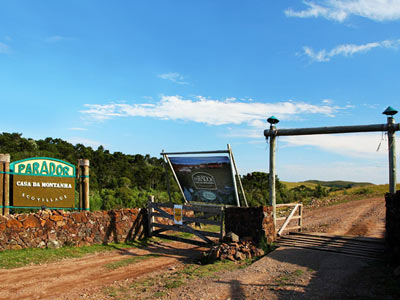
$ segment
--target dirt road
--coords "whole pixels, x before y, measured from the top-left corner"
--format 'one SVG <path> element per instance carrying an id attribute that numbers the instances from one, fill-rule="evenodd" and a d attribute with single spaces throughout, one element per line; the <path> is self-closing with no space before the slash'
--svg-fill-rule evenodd
<path id="1" fill-rule="evenodd" d="M 334 235 L 362 236 L 379 238 L 384 237 L 385 227 L 385 202 L 384 198 L 369 198 L 371 199 L 366 199 L 349 202 L 337 205 L 316 208 L 311 210 L 305 209 L 303 220 L 303 231 L 310 232 L 323 232 Z"/>
<path id="2" fill-rule="evenodd" d="M 131 248 L 133 249 L 116 249 L 115 251 L 90 255 L 83 258 L 75 259 L 68 259 L 55 263 L 31 266 L 8 270 L 0 270 L 0 300 L 25 299 L 80 299 L 85 295 L 86 291 L 94 288 L 106 286 L 115 282 L 122 281 L 128 279 L 132 280 L 145 274 L 176 264 L 191 260 L 199 256 L 202 249 L 193 247 L 187 244 L 171 242 L 173 243 L 152 243 L 145 249 Z M 113 270 L 107 268 L 111 263 L 124 260 L 124 259 L 147 255 L 152 255 L 147 259 Z"/>
<path id="3" fill-rule="evenodd" d="M 202 249 L 176 242 L 174 243 L 154 243 L 145 249 L 116 250 L 111 252 L 92 255 L 78 259 L 67 259 L 61 262 L 8 270 L 0 270 L 0 299 L 115 299 L 114 297 L 105 295 L 102 287 L 130 284 L 140 277 L 172 268 L 179 268 L 187 260 L 199 255 Z M 198 280 L 187 286 L 173 289 L 162 299 L 295 299 L 299 298 L 310 299 L 320 299 L 324 292 L 333 290 L 325 299 L 332 299 L 329 295 L 339 295 L 335 291 L 345 289 L 349 276 L 356 274 L 367 263 L 357 259 L 308 250 L 280 248 L 247 268 L 226 273 L 214 280 L 206 279 Z M 325 232 L 331 234 L 382 237 L 384 232 L 384 200 L 378 198 L 350 202 L 338 205 L 318 208 L 304 213 L 304 226 L 307 231 Z M 106 268 L 110 263 L 123 260 L 129 257 L 149 255 L 153 255 L 142 261 L 112 270 Z M 136 299 L 133 294 L 130 299 Z"/>

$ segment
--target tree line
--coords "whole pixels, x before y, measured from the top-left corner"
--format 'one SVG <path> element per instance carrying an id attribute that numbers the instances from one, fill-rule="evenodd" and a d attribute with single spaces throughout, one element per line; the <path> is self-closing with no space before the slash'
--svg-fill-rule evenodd
<path id="1" fill-rule="evenodd" d="M 76 165 L 78 160 L 84 158 L 90 160 L 90 199 L 91 209 L 96 210 L 102 209 L 106 210 L 127 207 L 145 207 L 149 195 L 154 195 L 157 201 L 165 202 L 169 201 L 167 189 L 169 184 L 173 203 L 181 203 L 183 200 L 178 187 L 170 171 L 164 165 L 163 159 L 140 154 L 124 154 L 120 152 L 112 153 L 101 145 L 96 149 L 79 144 L 74 145 L 61 139 L 48 137 L 44 139 L 36 140 L 22 137 L 22 133 L 7 133 L 3 132 L 0 136 L 0 153 L 10 153 L 12 161 L 33 157 L 48 157 L 60 159 Z M 241 177 L 248 203 L 252 206 L 267 205 L 269 196 L 268 185 L 268 173 L 254 172 Z M 300 201 L 308 197 L 321 197 L 326 195 L 329 190 L 319 185 L 314 189 L 304 186 L 289 189 L 277 178 L 276 182 L 277 202 L 282 203 Z"/>

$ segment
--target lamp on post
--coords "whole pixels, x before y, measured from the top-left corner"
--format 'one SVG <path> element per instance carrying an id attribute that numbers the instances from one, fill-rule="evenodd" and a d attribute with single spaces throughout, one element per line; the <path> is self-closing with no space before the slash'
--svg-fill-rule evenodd
<path id="1" fill-rule="evenodd" d="M 273 126 L 278 123 L 279 123 L 279 119 L 278 119 L 274 116 L 272 116 L 268 118 L 267 121 L 267 122 L 271 124 L 271 126 Z"/>

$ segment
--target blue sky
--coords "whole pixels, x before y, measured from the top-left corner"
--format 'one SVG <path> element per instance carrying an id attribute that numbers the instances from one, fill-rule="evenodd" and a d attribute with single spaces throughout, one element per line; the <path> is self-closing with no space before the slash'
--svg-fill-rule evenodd
<path id="1" fill-rule="evenodd" d="M 100 145 L 110 150 L 133 154 L 139 153 L 157 156 L 162 151 L 222 150 L 231 143 L 240 173 L 268 170 L 268 146 L 263 135 L 267 117 L 274 115 L 280 119 L 279 128 L 288 128 L 385 123 L 384 109 L 389 105 L 400 109 L 400 0 L 226 1 L 222 0 L 98 1 L 0 1 L 0 101 L 2 109 L 0 127 L 2 132 L 21 132 L 23 136 L 38 139 L 48 137 L 61 138 L 73 143 L 82 143 L 95 149 Z M 310 179 L 368 181 L 376 183 L 388 183 L 386 136 L 381 133 L 278 138 L 277 173 L 281 180 L 297 181 Z"/>

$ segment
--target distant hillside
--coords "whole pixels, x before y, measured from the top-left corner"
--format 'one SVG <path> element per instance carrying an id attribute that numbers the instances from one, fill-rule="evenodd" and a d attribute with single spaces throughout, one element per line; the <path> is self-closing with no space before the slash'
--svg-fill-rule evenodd
<path id="1" fill-rule="evenodd" d="M 285 186 L 286 184 L 287 189 L 289 189 L 289 190 L 296 187 L 303 185 L 310 188 L 314 188 L 318 185 L 317 184 L 309 182 L 291 182 L 281 181 Z"/>
<path id="2" fill-rule="evenodd" d="M 310 183 L 327 187 L 340 188 L 346 188 L 363 187 L 367 186 L 374 185 L 373 183 L 365 182 L 360 182 L 342 181 L 338 180 L 334 181 L 328 181 L 312 180 L 308 180 L 304 182 L 306 183 Z"/>
<path id="3" fill-rule="evenodd" d="M 287 188 L 290 189 L 303 185 L 310 188 L 314 188 L 319 185 L 324 186 L 322 187 L 337 188 L 352 188 L 369 186 L 374 185 L 373 183 L 363 182 L 342 181 L 338 180 L 334 181 L 330 181 L 310 180 L 306 180 L 308 181 L 296 182 L 288 182 L 282 181 L 282 183 L 286 185 Z"/>

